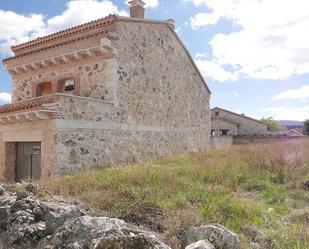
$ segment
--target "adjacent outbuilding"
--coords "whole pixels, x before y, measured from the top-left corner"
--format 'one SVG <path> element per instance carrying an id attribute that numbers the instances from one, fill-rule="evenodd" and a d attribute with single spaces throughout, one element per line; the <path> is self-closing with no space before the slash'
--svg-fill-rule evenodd
<path id="1" fill-rule="evenodd" d="M 241 114 L 235 113 L 218 107 L 214 107 L 216 108 L 211 109 L 211 134 L 214 136 L 225 136 L 248 135 L 258 135 L 267 134 L 267 125 L 261 121 L 255 119 L 244 115 L 245 114 Z"/>

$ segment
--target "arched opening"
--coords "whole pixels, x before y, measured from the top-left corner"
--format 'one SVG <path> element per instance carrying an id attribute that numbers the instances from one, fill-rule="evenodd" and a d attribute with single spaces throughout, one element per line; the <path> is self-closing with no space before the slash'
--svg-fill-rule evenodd
<path id="1" fill-rule="evenodd" d="M 50 82 L 42 82 L 37 85 L 37 97 L 42 96 L 48 95 L 52 93 L 52 83 Z"/>
<path id="2" fill-rule="evenodd" d="M 59 81 L 58 82 L 57 92 L 62 93 L 71 94 L 75 94 L 75 80 L 73 78 L 69 78 L 67 79 L 63 79 Z"/>

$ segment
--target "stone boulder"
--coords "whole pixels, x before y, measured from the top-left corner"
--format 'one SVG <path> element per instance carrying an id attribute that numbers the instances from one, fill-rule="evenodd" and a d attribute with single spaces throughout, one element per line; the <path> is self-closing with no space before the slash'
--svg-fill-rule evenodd
<path id="1" fill-rule="evenodd" d="M 192 227 L 191 227 L 185 231 L 183 237 L 182 246 L 184 249 L 186 245 L 189 245 L 197 241 L 203 240 L 207 240 L 208 241 L 217 249 L 239 249 L 240 247 L 240 242 L 238 236 L 226 228 L 221 225 L 217 224 L 212 224 L 204 226 Z"/>
<path id="2" fill-rule="evenodd" d="M 45 239 L 38 244 L 37 249 L 58 248 L 66 248 L 70 249 L 77 248 L 102 249 L 120 249 L 124 248 L 129 249 L 169 249 L 169 247 L 156 238 L 154 234 L 140 230 L 133 226 L 129 225 L 123 221 L 115 218 L 99 217 L 92 217 L 87 215 L 67 222 L 61 227 L 51 236 Z"/>
<path id="3" fill-rule="evenodd" d="M 198 241 L 192 244 L 185 247 L 185 249 L 215 249 L 213 245 L 206 240 L 202 240 Z"/>
<path id="4" fill-rule="evenodd" d="M 130 225 L 119 219 L 103 217 L 93 217 L 89 216 L 77 205 L 68 202 L 62 199 L 50 196 L 41 201 L 35 197 L 36 189 L 31 188 L 26 191 L 20 190 L 14 194 L 4 191 L 0 198 L 0 249 L 16 249 L 35 248 L 39 249 L 62 248 L 75 249 L 79 248 L 108 249 L 128 248 L 141 249 L 168 249 L 170 248 L 159 240 L 155 234 L 141 230 L 134 226 Z"/>
<path id="5" fill-rule="evenodd" d="M 1 185 L 0 187 L 0 196 L 4 195 L 5 194 L 5 190 Z"/>

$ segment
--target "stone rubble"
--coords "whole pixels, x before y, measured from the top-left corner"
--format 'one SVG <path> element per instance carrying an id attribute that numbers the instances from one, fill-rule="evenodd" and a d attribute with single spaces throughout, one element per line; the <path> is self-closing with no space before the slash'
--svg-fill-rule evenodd
<path id="1" fill-rule="evenodd" d="M 57 197 L 52 196 L 42 199 L 37 198 L 35 195 L 38 190 L 36 184 L 30 184 L 26 186 L 25 191 L 21 188 L 15 193 L 10 193 L 0 186 L 0 249 L 54 249 L 58 248 L 77 249 L 170 249 L 170 247 L 161 241 L 156 233 L 143 230 L 120 219 L 107 217 L 93 217 L 89 215 L 77 204 L 76 205 Z M 191 227 L 184 232 L 182 248 L 189 249 L 239 249 L 240 247 L 238 238 L 235 234 L 218 224 L 209 224 L 211 225 L 196 227 Z"/>
<path id="2" fill-rule="evenodd" d="M 185 247 L 185 249 L 215 249 L 215 248 L 209 241 L 205 240 L 201 240 L 199 241 L 198 241 L 192 244 Z"/>
<path id="3" fill-rule="evenodd" d="M 192 227 L 188 228 L 184 233 L 182 245 L 184 249 L 186 245 L 189 245 L 197 241 L 202 240 L 207 240 L 217 249 L 240 249 L 240 242 L 238 236 L 224 227 L 218 224 L 212 224 L 204 226 Z"/>
<path id="4" fill-rule="evenodd" d="M 0 205 L 0 249 L 25 249 L 31 248 L 40 249 L 63 248 L 74 249 L 78 248 L 91 249 L 119 249 L 123 248 L 142 249 L 171 249 L 166 245 L 158 239 L 155 234 L 141 230 L 134 226 L 126 223 L 122 220 L 114 218 L 100 217 L 92 217 L 88 215 L 79 207 L 62 200 L 51 197 L 44 201 L 34 197 L 37 192 L 37 187 L 30 183 L 26 188 L 27 191 L 19 191 L 15 193 L 6 192 L 1 186 Z"/>

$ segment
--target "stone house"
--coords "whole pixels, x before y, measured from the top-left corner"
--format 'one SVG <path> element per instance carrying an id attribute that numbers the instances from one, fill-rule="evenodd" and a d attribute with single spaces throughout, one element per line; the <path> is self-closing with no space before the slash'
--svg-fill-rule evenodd
<path id="1" fill-rule="evenodd" d="M 245 114 L 238 114 L 218 107 L 214 107 L 216 108 L 211 109 L 211 134 L 216 136 L 224 136 L 231 135 L 229 136 L 242 135 L 258 135 L 267 134 L 267 125 L 260 121 L 244 115 Z"/>
<path id="2" fill-rule="evenodd" d="M 12 77 L 12 103 L 0 107 L 0 179 L 10 181 L 28 179 L 44 179 L 54 175 L 68 174 L 87 168 L 93 168 L 116 164 L 131 163 L 138 161 L 162 157 L 185 151 L 195 151 L 207 148 L 210 142 L 210 115 L 209 104 L 210 92 L 200 73 L 187 50 L 175 32 L 173 19 L 165 21 L 144 19 L 144 3 L 140 0 L 134 0 L 130 2 L 131 17 L 123 17 L 114 15 L 71 28 L 12 47 L 14 56 L 3 61 L 5 67 Z"/>

